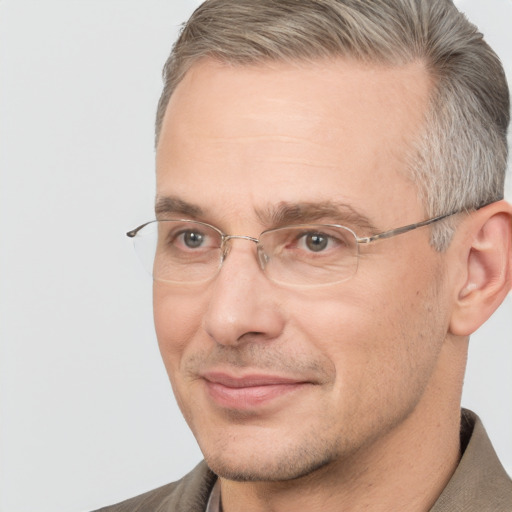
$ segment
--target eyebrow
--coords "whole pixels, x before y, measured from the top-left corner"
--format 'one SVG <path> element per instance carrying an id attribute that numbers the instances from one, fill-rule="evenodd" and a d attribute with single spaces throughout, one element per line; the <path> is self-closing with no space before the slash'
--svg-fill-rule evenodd
<path id="1" fill-rule="evenodd" d="M 155 216 L 158 218 L 164 215 L 180 215 L 192 217 L 200 217 L 204 215 L 204 212 L 202 208 L 196 205 L 187 202 L 175 196 L 157 196 L 155 203 Z"/>
<path id="2" fill-rule="evenodd" d="M 354 228 L 359 228 L 366 231 L 375 233 L 379 230 L 372 223 L 368 217 L 351 206 L 345 203 L 329 201 L 292 203 L 283 201 L 274 206 L 256 210 L 256 214 L 262 225 L 273 228 L 297 224 L 306 224 L 317 221 L 339 224 Z M 207 215 L 204 209 L 199 206 L 183 200 L 175 196 L 157 196 L 155 204 L 155 214 L 157 219 L 166 216 L 178 215 L 195 218 L 205 218 Z"/>
<path id="3" fill-rule="evenodd" d="M 347 227 L 356 227 L 371 232 L 377 232 L 378 230 L 372 223 L 368 217 L 350 205 L 343 203 L 328 201 L 320 202 L 303 202 L 295 203 L 281 202 L 277 206 L 268 208 L 264 210 L 257 210 L 258 219 L 265 225 L 271 225 L 274 227 L 279 227 L 292 224 L 306 224 L 316 221 L 320 221 L 344 225 Z"/>

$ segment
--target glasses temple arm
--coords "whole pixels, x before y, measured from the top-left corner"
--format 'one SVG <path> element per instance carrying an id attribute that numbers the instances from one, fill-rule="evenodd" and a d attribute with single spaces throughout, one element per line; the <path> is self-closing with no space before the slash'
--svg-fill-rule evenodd
<path id="1" fill-rule="evenodd" d="M 458 213 L 458 212 L 453 212 L 439 216 L 417 223 L 408 225 L 387 231 L 373 235 L 374 236 L 358 238 L 357 241 L 359 243 L 365 244 L 373 242 L 380 239 L 384 239 L 408 232 L 421 227 L 435 223 Z"/>

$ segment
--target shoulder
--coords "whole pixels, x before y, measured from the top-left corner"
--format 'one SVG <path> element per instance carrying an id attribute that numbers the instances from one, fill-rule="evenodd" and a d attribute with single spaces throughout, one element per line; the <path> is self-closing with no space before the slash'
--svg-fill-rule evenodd
<path id="1" fill-rule="evenodd" d="M 512 508 L 512 482 L 499 460 L 482 423 L 478 416 L 470 411 L 463 409 L 461 417 L 461 446 L 463 453 L 458 466 L 448 484 L 430 512 L 510 512 Z"/>
<path id="2" fill-rule="evenodd" d="M 205 462 L 201 462 L 196 468 L 178 481 L 163 486 L 117 504 L 99 509 L 96 512 L 204 512 L 212 486 L 213 487 L 216 477 L 208 468 Z"/>

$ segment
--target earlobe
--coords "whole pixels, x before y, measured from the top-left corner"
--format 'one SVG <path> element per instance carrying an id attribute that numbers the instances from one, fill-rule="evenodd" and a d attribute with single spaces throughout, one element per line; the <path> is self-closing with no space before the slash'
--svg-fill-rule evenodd
<path id="1" fill-rule="evenodd" d="M 493 313 L 505 298 L 512 285 L 512 206 L 504 201 L 498 201 L 473 213 L 464 223 L 467 235 L 461 245 L 464 269 L 463 282 L 458 291 L 450 322 L 450 333 L 460 336 L 468 336 L 478 329 Z"/>

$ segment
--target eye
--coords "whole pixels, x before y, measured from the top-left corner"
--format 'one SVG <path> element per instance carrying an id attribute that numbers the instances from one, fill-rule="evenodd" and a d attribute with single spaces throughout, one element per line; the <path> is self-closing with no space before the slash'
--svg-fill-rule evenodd
<path id="1" fill-rule="evenodd" d="M 302 237 L 302 241 L 308 249 L 314 252 L 320 252 L 327 248 L 329 243 L 329 238 L 327 235 L 320 233 L 308 233 Z"/>
<path id="2" fill-rule="evenodd" d="M 163 221 L 160 226 L 162 230 L 160 234 L 160 238 L 165 245 L 169 250 L 187 252 L 201 252 L 219 247 L 218 234 L 207 226 L 199 225 L 192 223 L 169 221 Z"/>
<path id="3" fill-rule="evenodd" d="M 331 236 L 325 233 L 319 232 L 310 232 L 304 233 L 297 239 L 297 248 L 317 253 L 324 251 L 329 248 L 333 248 L 333 245 L 337 245 L 335 239 Z"/>
<path id="4" fill-rule="evenodd" d="M 202 233 L 197 231 L 193 231 L 189 230 L 184 232 L 180 235 L 184 243 L 187 247 L 192 249 L 200 247 L 204 242 L 206 236 Z"/>

